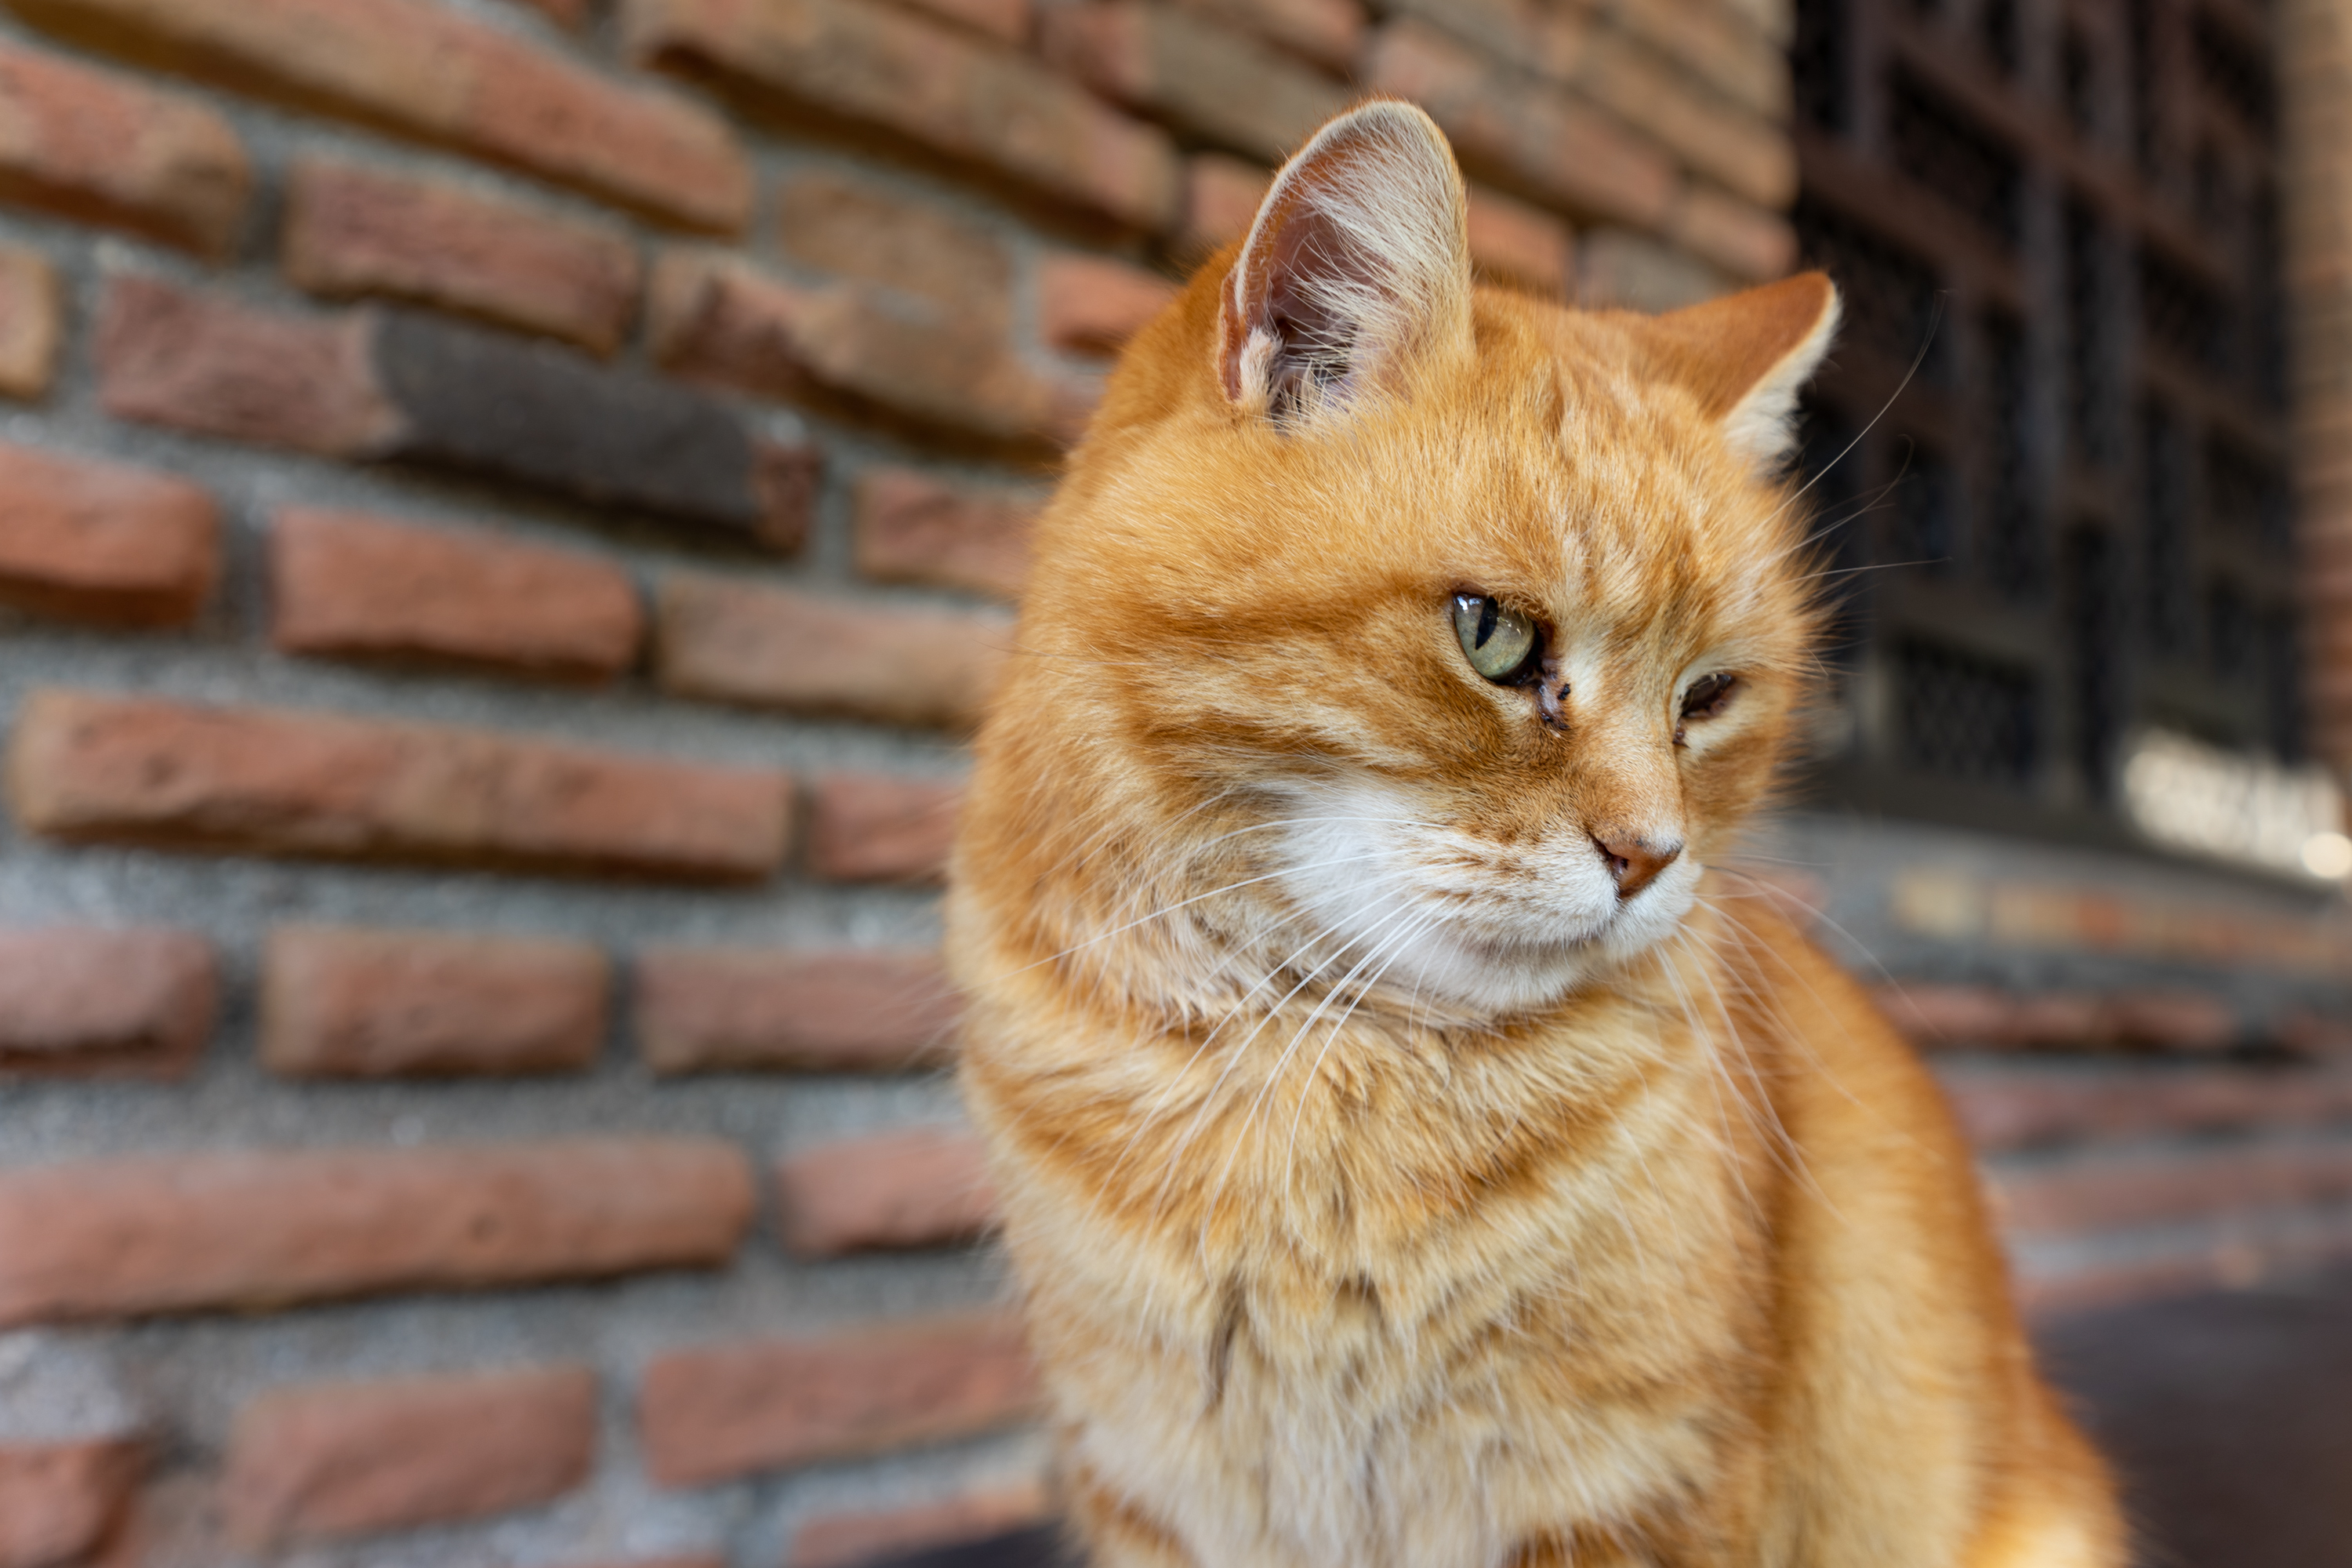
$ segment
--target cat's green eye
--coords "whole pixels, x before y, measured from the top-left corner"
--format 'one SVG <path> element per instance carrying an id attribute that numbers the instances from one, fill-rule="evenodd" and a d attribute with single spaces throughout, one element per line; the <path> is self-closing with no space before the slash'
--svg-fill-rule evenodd
<path id="1" fill-rule="evenodd" d="M 1531 617 L 1501 604 L 1492 596 L 1465 593 L 1454 595 L 1453 617 L 1459 642 L 1472 668 L 1488 680 L 1508 682 L 1524 672 L 1538 650 L 1539 636 Z"/>

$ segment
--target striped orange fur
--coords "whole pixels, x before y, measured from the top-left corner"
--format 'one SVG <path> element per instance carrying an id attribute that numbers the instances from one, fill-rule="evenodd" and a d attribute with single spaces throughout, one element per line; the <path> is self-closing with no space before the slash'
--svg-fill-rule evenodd
<path id="1" fill-rule="evenodd" d="M 1803 695 L 1815 621 L 1801 501 L 1779 475 L 1794 395 L 1834 331 L 1834 290 L 1811 275 L 1662 318 L 1580 311 L 1471 286 L 1459 176 L 1441 135 L 1416 110 L 1373 101 L 1328 125 L 1282 173 L 1248 240 L 1212 263 L 1132 346 L 1041 526 L 1014 658 L 982 732 L 950 892 L 950 962 L 969 1000 L 962 1082 L 984 1133 L 1055 1418 L 1070 1512 L 1098 1568 L 1517 1568 L 1775 1563 L 1817 1568 L 2104 1568 L 2124 1558 L 2108 1479 L 2033 1371 L 1966 1150 L 1931 1081 L 1857 989 L 1719 864 L 1769 786 Z"/>

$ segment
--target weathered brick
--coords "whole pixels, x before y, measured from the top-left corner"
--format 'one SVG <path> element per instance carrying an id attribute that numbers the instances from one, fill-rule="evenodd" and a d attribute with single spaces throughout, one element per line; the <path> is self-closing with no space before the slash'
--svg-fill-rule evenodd
<path id="1" fill-rule="evenodd" d="M 1044 193 L 1146 230 L 1160 231 L 1174 221 L 1177 195 L 1177 159 L 1164 134 L 1107 109 L 1075 85 L 1034 62 L 889 7 L 835 0 L 770 0 L 757 6 L 714 0 L 625 0 L 622 15 L 630 48 L 641 60 L 697 74 L 716 75 L 757 102 L 772 97 L 799 109 L 900 136 L 950 158 L 996 170 Z"/>
<path id="2" fill-rule="evenodd" d="M 949 1050 L 960 1006 L 936 954 L 922 951 L 853 950 L 811 952 L 740 949 L 656 947 L 640 953 L 634 967 L 635 1024 L 639 1050 L 655 1071 L 662 1073 L 738 1070 L 894 1071 L 940 1058 Z"/>
<path id="3" fill-rule="evenodd" d="M 809 810 L 809 869 L 831 881 L 933 881 L 948 875 L 948 853 L 955 845 L 955 811 L 965 797 L 962 785 L 872 773 L 825 773 L 814 784 Z"/>
<path id="4" fill-rule="evenodd" d="M 64 295 L 56 268 L 38 252 L 15 247 L 0 247 L 0 395 L 25 400 L 39 399 L 49 388 L 64 330 Z"/>
<path id="5" fill-rule="evenodd" d="M 0 1568 L 73 1568 L 107 1540 L 128 1510 L 145 1464 L 145 1445 L 136 1436 L 110 1436 L 57 1443 L 0 1443 Z"/>
<path id="6" fill-rule="evenodd" d="M 47 689 L 31 695 L 21 710 L 8 756 L 10 796 L 26 828 L 61 838 L 287 855 L 492 863 L 555 871 L 614 871 L 697 879 L 753 879 L 772 873 L 784 855 L 790 812 L 787 780 L 773 773 L 697 766 L 454 728 L 359 721 L 331 714 L 209 707 Z"/>
<path id="7" fill-rule="evenodd" d="M 442 180 L 425 178 L 335 158 L 298 158 L 288 174 L 282 260 L 289 279 L 309 291 L 331 297 L 382 296 L 463 311 L 497 323 L 571 341 L 601 355 L 617 348 L 634 316 L 642 274 L 635 247 L 623 230 Z"/>
<path id="8" fill-rule="evenodd" d="M 1797 260 L 1798 247 L 1794 228 L 1776 211 L 1768 211 L 1739 198 L 1696 184 L 1685 189 L 1668 220 L 1664 233 L 1676 243 L 1740 279 L 1751 282 L 1768 280 L 1785 275 Z"/>
<path id="9" fill-rule="evenodd" d="M 1044 1483 L 1034 1479 L 890 1510 L 857 1510 L 821 1514 L 804 1521 L 793 1532 L 784 1568 L 859 1568 L 876 1561 L 981 1541 L 1044 1522 L 1050 1511 Z"/>
<path id="10" fill-rule="evenodd" d="M 1186 163 L 1184 216 L 1178 245 L 1192 253 L 1202 253 L 1241 238 L 1247 232 L 1272 182 L 1273 171 L 1218 153 L 1200 153 Z"/>
<path id="11" fill-rule="evenodd" d="M 583 1069 L 592 1063 L 604 1037 L 610 968 L 603 952 L 587 942 L 490 935 L 289 925 L 271 931 L 265 952 L 261 990 L 261 1060 L 271 1071 L 298 1078 L 377 1078 L 444 1075 L 492 1075 Z"/>
<path id="12" fill-rule="evenodd" d="M 2181 1067 L 2169 1064 L 2104 1065 L 2088 1070 L 2076 1064 L 2022 1064 L 1946 1061 L 1938 1073 L 1971 1141 L 1981 1150 L 1996 1151 L 2105 1140 L 2207 1133 L 2228 1130 L 2313 1127 L 2352 1119 L 2352 1075 L 2338 1071 L 2260 1068 Z"/>
<path id="13" fill-rule="evenodd" d="M 570 63 L 556 53 L 425 0 L 15 0 L 18 14 L 72 40 L 151 60 L 223 86 L 362 122 L 530 172 L 674 223 L 726 233 L 739 228 L 748 215 L 752 190 L 749 163 L 722 121 L 699 107 L 659 90 L 623 83 Z"/>
<path id="14" fill-rule="evenodd" d="M 269 547 L 275 644 L 288 652 L 349 657 L 411 657 L 559 677 L 605 679 L 629 668 L 643 638 L 645 616 L 633 584 L 622 570 L 596 557 L 475 533 L 391 521 L 362 513 L 289 506 L 273 518 Z"/>
<path id="15" fill-rule="evenodd" d="M 1653 231 L 1664 219 L 1678 185 L 1672 160 L 1608 118 L 1558 91 L 1507 74 L 1417 19 L 1405 18 L 1389 24 L 1375 37 L 1367 62 L 1366 85 L 1418 101 L 1446 132 L 1465 168 L 1590 218 L 1621 221 Z"/>
<path id="16" fill-rule="evenodd" d="M 680 374 L 857 416 L 879 415 L 1022 448 L 1042 450 L 1074 441 L 1092 407 L 1093 389 L 1041 376 L 1014 355 L 1000 322 L 946 313 L 872 286 L 850 282 L 804 289 L 768 275 L 732 256 L 674 250 L 656 263 L 648 304 L 648 337 L 657 363 Z"/>
<path id="17" fill-rule="evenodd" d="M 715 576 L 677 574 L 663 580 L 657 593 L 655 668 L 662 687 L 679 695 L 797 711 L 841 714 L 894 723 L 968 728 L 978 721 L 1011 641 L 1012 627 L 981 616 L 860 604 L 832 595 L 754 585 Z"/>
<path id="18" fill-rule="evenodd" d="M 2103 994 L 2082 993 L 2013 994 L 1990 987 L 1914 984 L 1882 987 L 1876 994 L 1880 1007 L 1917 1045 L 2093 1050 L 2122 1046 L 2185 1051 L 2214 1051 L 2233 1045 L 2244 1032 L 2234 1009 L 2224 999 L 2203 993 L 2154 990 Z"/>
<path id="19" fill-rule="evenodd" d="M 52 212 L 79 222 L 104 224 L 213 257 L 225 253 L 235 238 L 253 181 L 242 145 L 222 115 L 196 100 L 40 51 L 0 46 L 0 200 Z"/>
<path id="20" fill-rule="evenodd" d="M 735 413 L 708 397 L 656 378 L 607 369 L 569 351 L 408 312 L 385 314 L 373 342 L 385 394 L 401 413 L 401 428 L 391 455 L 454 467 L 567 494 L 598 506 L 636 509 L 743 533 L 778 552 L 797 548 L 806 525 L 813 452 L 760 442 Z"/>
<path id="21" fill-rule="evenodd" d="M 176 626 L 193 622 L 211 592 L 220 568 L 220 528 L 216 507 L 207 491 L 186 480 L 121 466 L 0 444 L 0 600 L 51 616 L 126 626 Z"/>
<path id="22" fill-rule="evenodd" d="M 55 1073 L 118 1072 L 172 1077 L 187 1071 L 212 1036 L 219 988 L 213 951 L 204 938 L 184 931 L 60 927 L 0 932 L 0 1069 Z"/>
<path id="23" fill-rule="evenodd" d="M 1735 288 L 1733 281 L 1709 264 L 1647 235 L 1616 226 L 1580 231 L 1576 247 L 1578 303 L 1587 309 L 1622 308 L 1657 313 L 1718 297 Z"/>
<path id="24" fill-rule="evenodd" d="M 1790 118 L 1791 94 L 1789 57 L 1781 46 L 1734 9 L 1707 0 L 1616 0 L 1604 8 L 1610 21 L 1687 68 L 1716 91 L 1777 125 Z"/>
<path id="25" fill-rule="evenodd" d="M 1032 20 L 1031 0 L 907 0 L 911 5 L 936 16 L 1004 41 L 1018 44 L 1027 38 Z"/>
<path id="26" fill-rule="evenodd" d="M 983 1234 L 997 1222 L 995 1198 L 981 1142 L 968 1131 L 946 1129 L 916 1129 L 833 1142 L 784 1159 L 776 1167 L 779 1237 L 789 1252 L 804 1258 L 825 1258 L 856 1252 L 935 1247 L 964 1241 Z"/>
<path id="27" fill-rule="evenodd" d="M 1039 332 L 1052 346 L 1077 353 L 1106 353 L 1117 350 L 1177 294 L 1177 284 L 1142 268 L 1108 258 L 1058 252 L 1046 258 L 1038 268 Z"/>
<path id="28" fill-rule="evenodd" d="M 1356 0 L 1178 0 L 1190 8 L 1253 31 L 1264 38 L 1344 77 L 1354 71 L 1366 30 L 1365 12 Z"/>
<path id="29" fill-rule="evenodd" d="M 100 403 L 119 417 L 230 438 L 344 458 L 390 450 L 403 423 L 373 368 L 367 321 L 359 315 L 302 316 L 260 310 L 144 275 L 121 275 L 107 279 L 98 310 L 96 350 Z"/>
<path id="30" fill-rule="evenodd" d="M 2245 1215 L 2265 1208 L 2302 1207 L 2338 1203 L 2352 1194 L 2352 1143 L 2272 1140 L 2261 1145 L 2215 1149 L 2185 1148 L 2152 1152 L 2080 1155 L 2053 1163 L 2020 1168 L 1996 1164 L 1990 1173 L 2007 1226 L 2013 1234 L 2033 1237 L 2072 1237 L 2134 1227 L 2174 1224 L 2225 1214 Z"/>
<path id="31" fill-rule="evenodd" d="M 778 190 L 776 227 L 779 247 L 790 258 L 807 267 L 899 291 L 939 308 L 944 320 L 997 325 L 1009 314 L 1012 264 L 1003 246 L 985 228 L 932 206 L 835 173 L 805 172 L 785 179 Z"/>
<path id="32" fill-rule="evenodd" d="M 596 1384 L 587 1367 L 564 1366 L 378 1381 L 310 1384 L 271 1391 L 251 1401 L 237 1414 L 227 1458 L 223 1499 L 231 1540 L 252 1549 L 496 1515 L 550 1500 L 575 1489 L 589 1475 L 596 1445 Z"/>
<path id="33" fill-rule="evenodd" d="M 1691 84 L 1674 63 L 1627 34 L 1573 14 L 1550 18 L 1538 58 L 1546 71 L 1673 153 L 1684 167 L 1723 186 L 1752 205 L 1784 208 L 1796 195 L 1797 171 L 1794 147 L 1781 127 Z"/>
<path id="34" fill-rule="evenodd" d="M 1105 0 L 1101 4 L 1055 7 L 1042 15 L 1041 47 L 1046 58 L 1121 103 L 1244 153 L 1278 162 L 1305 142 L 1321 123 L 1348 108 L 1351 94 L 1327 76 L 1300 67 L 1246 34 L 1194 12 L 1147 0 Z"/>
<path id="35" fill-rule="evenodd" d="M 1520 285 L 1548 298 L 1564 299 L 1571 293 L 1574 281 L 1572 240 L 1568 226 L 1551 214 L 1491 191 L 1473 186 L 1467 202 L 1467 244 L 1475 268 L 1490 279 Z"/>
<path id="36" fill-rule="evenodd" d="M 751 1220 L 751 1175 L 740 1151 L 715 1141 L 612 1138 L 481 1146 L 163 1155 L 23 1167 L 0 1172 L 0 1325 L 223 1309 L 259 1309 L 388 1291 L 517 1286 L 664 1268 L 724 1266 Z"/>
<path id="37" fill-rule="evenodd" d="M 806 524 L 814 453 L 761 441 L 737 414 L 709 397 L 650 376 L 607 369 L 577 353 L 404 310 L 301 315 L 263 310 L 145 276 L 114 278 L 101 300 L 98 351 L 101 403 L 119 416 L 200 433 L 341 457 L 397 458 L 452 467 L 562 493 L 595 505 L 635 509 L 740 532 L 780 551 L 796 547 Z"/>
<path id="38" fill-rule="evenodd" d="M 640 1434 L 653 1478 L 669 1487 L 700 1486 L 750 1473 L 976 1435 L 1009 1425 L 1030 1414 L 1035 1396 L 1034 1372 L 1016 1318 L 989 1315 L 898 1323 L 817 1337 L 684 1349 L 656 1359 L 646 1373 L 638 1406 Z"/>
<path id="39" fill-rule="evenodd" d="M 818 876 L 840 881 L 934 881 L 944 875 L 963 790 L 960 784 L 864 774 L 835 773 L 820 776 L 814 784 L 808 832 L 810 865 Z"/>
<path id="40" fill-rule="evenodd" d="M 1019 595 L 1028 568 L 1028 537 L 1038 510 L 1034 503 L 1008 495 L 953 488 L 911 469 L 873 468 L 861 475 L 855 489 L 855 559 L 859 572 L 878 581 L 951 587 L 1010 597 Z"/>

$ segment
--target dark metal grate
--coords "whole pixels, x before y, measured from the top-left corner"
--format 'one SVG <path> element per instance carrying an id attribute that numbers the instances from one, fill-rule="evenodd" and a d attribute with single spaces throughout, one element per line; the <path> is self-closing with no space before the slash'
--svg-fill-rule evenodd
<path id="1" fill-rule="evenodd" d="M 2018 235 L 2019 160 L 1995 135 L 1980 127 L 1961 109 L 1907 71 L 1897 70 L 1891 84 L 1890 140 L 1896 166 L 1919 185 L 1976 223 L 1991 237 L 2013 245 Z"/>
<path id="2" fill-rule="evenodd" d="M 1969 791 L 1998 788 L 2001 812 L 2020 810 L 2020 791 L 2056 814 L 2111 810 L 2119 749 L 2138 725 L 2176 725 L 2218 744 L 2288 752 L 2298 707 L 2284 400 L 2285 380 L 2269 16 L 2261 0 L 1798 0 L 1795 55 L 1803 187 L 1794 217 L 1804 256 L 1837 278 L 1848 304 L 1840 346 L 1807 404 L 1817 428 L 1803 458 L 1823 510 L 1825 558 L 1837 576 L 1838 662 L 1850 721 L 1823 731 L 1851 738 L 1828 776 L 1873 803 L 1983 819 Z M 1922 773 L 1969 787 L 1919 790 Z M 1904 375 L 1924 342 L 1934 345 L 1915 379 Z"/>
<path id="3" fill-rule="evenodd" d="M 1896 661 L 1901 748 L 1904 763 L 1920 771 L 1973 782 L 2016 787 L 2031 785 L 2039 763 L 2036 678 L 2032 671 L 1991 661 L 1961 650 L 1915 639 L 1901 646 Z"/>
<path id="4" fill-rule="evenodd" d="M 2228 368 L 2222 331 L 2223 308 L 2217 291 L 2200 279 L 2195 272 L 2150 246 L 2143 245 L 2137 255 L 2142 327 L 2152 347 L 2176 357 L 2186 368 L 2221 371 Z"/>

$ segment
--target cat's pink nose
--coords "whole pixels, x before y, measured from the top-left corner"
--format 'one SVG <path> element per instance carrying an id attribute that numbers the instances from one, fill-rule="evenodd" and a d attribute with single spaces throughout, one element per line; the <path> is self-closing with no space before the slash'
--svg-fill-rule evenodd
<path id="1" fill-rule="evenodd" d="M 1620 900 L 1635 896 L 1679 857 L 1684 846 L 1679 841 L 1655 846 L 1640 837 L 1602 837 L 1596 835 L 1593 839 L 1616 883 Z"/>

